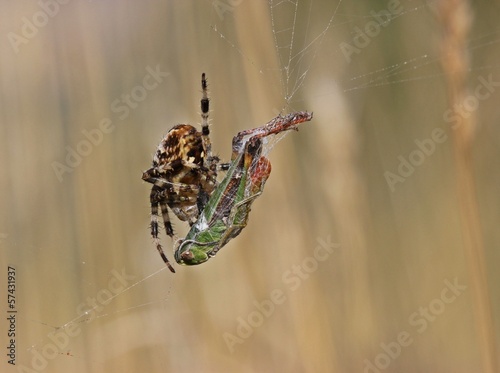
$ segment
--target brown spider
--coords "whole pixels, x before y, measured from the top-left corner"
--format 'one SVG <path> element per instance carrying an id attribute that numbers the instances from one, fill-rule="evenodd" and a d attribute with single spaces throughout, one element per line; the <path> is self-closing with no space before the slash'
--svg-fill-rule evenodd
<path id="1" fill-rule="evenodd" d="M 217 171 L 228 169 L 229 164 L 219 164 L 220 160 L 217 156 L 212 156 L 209 134 L 209 100 L 207 90 L 207 81 L 203 72 L 201 79 L 202 90 L 201 107 L 201 132 L 189 124 L 180 124 L 173 127 L 161 141 L 153 158 L 152 167 L 143 173 L 142 179 L 153 184 L 150 195 L 151 209 L 151 234 L 157 249 L 165 263 L 171 271 L 175 272 L 163 251 L 158 236 L 158 204 L 160 207 L 166 232 L 172 239 L 174 233 L 168 212 L 167 205 L 181 221 L 187 221 L 191 226 L 195 223 L 213 191 L 217 185 Z"/>

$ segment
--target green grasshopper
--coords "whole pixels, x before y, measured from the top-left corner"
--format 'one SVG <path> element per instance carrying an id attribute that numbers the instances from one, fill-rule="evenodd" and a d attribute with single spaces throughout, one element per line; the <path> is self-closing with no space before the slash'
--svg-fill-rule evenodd
<path id="1" fill-rule="evenodd" d="M 184 239 L 180 239 L 176 242 L 175 259 L 181 265 L 195 265 L 203 263 L 213 256 L 232 239 L 239 235 L 247 224 L 251 206 L 255 199 L 262 194 L 265 183 L 271 173 L 271 163 L 262 153 L 264 140 L 267 136 L 274 135 L 290 130 L 297 130 L 297 125 L 312 120 L 312 113 L 306 112 L 297 112 L 284 116 L 280 115 L 261 127 L 240 132 L 233 138 L 231 162 L 224 179 L 218 184 L 198 218 Z"/>

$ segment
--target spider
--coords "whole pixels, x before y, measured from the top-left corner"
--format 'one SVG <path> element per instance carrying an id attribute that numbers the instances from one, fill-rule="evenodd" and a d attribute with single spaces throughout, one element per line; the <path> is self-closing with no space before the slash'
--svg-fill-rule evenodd
<path id="1" fill-rule="evenodd" d="M 211 147 L 209 124 L 209 102 L 206 77 L 204 72 L 201 77 L 202 96 L 201 101 L 201 131 L 188 124 L 179 124 L 170 129 L 160 143 L 153 158 L 152 167 L 143 173 L 142 179 L 153 184 L 150 195 L 151 211 L 151 235 L 158 251 L 163 260 L 170 270 L 175 273 L 174 269 L 164 253 L 158 237 L 158 205 L 160 208 L 166 233 L 169 237 L 174 238 L 174 231 L 170 219 L 168 208 L 182 221 L 187 221 L 191 227 L 197 220 L 217 185 L 217 172 L 229 169 L 229 164 L 220 163 L 220 159 L 212 154 Z"/>

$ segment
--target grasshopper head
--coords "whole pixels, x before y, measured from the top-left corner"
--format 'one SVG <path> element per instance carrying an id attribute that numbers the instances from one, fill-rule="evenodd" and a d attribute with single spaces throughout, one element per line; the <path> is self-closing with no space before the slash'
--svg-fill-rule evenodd
<path id="1" fill-rule="evenodd" d="M 214 245 L 214 243 L 203 243 L 192 240 L 186 239 L 179 241 L 179 245 L 175 251 L 175 259 L 179 264 L 184 265 L 197 265 L 206 262 L 210 257 L 208 253 L 210 252 Z"/>

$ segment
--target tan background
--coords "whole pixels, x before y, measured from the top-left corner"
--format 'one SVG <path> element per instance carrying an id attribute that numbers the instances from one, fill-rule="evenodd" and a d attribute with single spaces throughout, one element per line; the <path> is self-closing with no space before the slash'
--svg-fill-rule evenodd
<path id="1" fill-rule="evenodd" d="M 296 25 L 292 67 L 307 76 L 285 110 L 312 110 L 315 120 L 279 143 L 272 152 L 273 172 L 262 197 L 254 203 L 248 227 L 215 258 L 198 267 L 177 267 L 175 276 L 165 269 L 149 238 L 149 186 L 140 180 L 162 135 L 175 123 L 199 123 L 200 75 L 204 70 L 209 78 L 213 146 L 223 159 L 229 159 L 231 138 L 237 131 L 264 124 L 285 106 L 286 87 L 293 89 L 297 74 L 283 90 L 279 77 L 285 68 L 289 50 L 284 40 L 279 40 L 285 60 L 277 60 L 268 3 L 264 1 L 221 1 L 227 11 L 221 15 L 211 1 L 149 1 L 75 0 L 63 5 L 16 53 L 7 36 L 11 32 L 21 35 L 24 16 L 30 19 L 42 8 L 35 2 L 1 2 L 0 90 L 0 192 L 1 295 L 6 289 L 7 264 L 16 267 L 17 363 L 30 368 L 37 353 L 49 353 L 50 332 L 62 333 L 61 326 L 77 327 L 78 336 L 63 338 L 44 372 L 368 372 L 368 362 L 387 365 L 383 372 L 481 372 L 481 353 L 474 325 L 487 323 L 474 313 L 474 299 L 462 243 L 451 140 L 445 141 L 392 192 L 383 176 L 386 171 L 397 173 L 400 155 L 407 160 L 419 140 L 428 139 L 435 128 L 453 131 L 442 115 L 449 109 L 440 61 L 440 24 L 424 1 L 401 1 L 405 12 L 382 29 L 348 64 L 338 45 L 351 41 L 356 27 L 363 28 L 371 20 L 369 11 L 387 8 L 387 2 L 343 1 L 329 28 L 336 2 L 301 0 L 296 22 L 286 8 L 274 7 L 276 28 Z M 473 154 L 490 296 L 496 339 L 499 331 L 499 171 L 498 87 L 476 109 L 478 124 Z M 474 26 L 468 38 L 472 69 L 467 83 L 473 90 L 481 77 L 500 81 L 498 46 L 498 5 L 476 5 Z M 64 163 L 68 147 L 75 149 L 85 138 L 82 130 L 92 131 L 107 117 L 113 128 L 60 181 L 53 169 L 54 162 Z M 148 67 L 170 74 L 122 119 L 112 109 L 112 103 L 142 83 Z M 127 290 L 86 318 L 78 318 L 79 306 L 99 294 L 101 298 L 120 288 L 113 271 L 128 273 Z M 223 333 L 237 335 L 238 320 L 253 317 L 258 326 L 230 352 Z M 446 280 L 468 286 L 452 302 L 439 302 Z M 334 251 L 322 263 L 311 259 L 320 239 L 336 243 Z M 283 295 L 271 314 L 258 319 L 256 304 L 270 299 L 277 291 Z M 393 346 L 401 332 L 412 340 L 386 362 L 382 345 Z M 423 331 L 410 320 L 430 305 L 435 312 Z M 0 345 L 6 345 L 5 296 L 1 297 Z M 301 279 L 290 272 L 296 265 L 311 270 Z M 8 365 L 2 347 L 1 371 L 17 371 Z M 162 241 L 171 260 L 171 244 L 162 231 Z"/>

